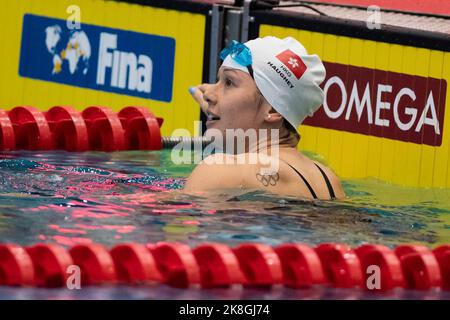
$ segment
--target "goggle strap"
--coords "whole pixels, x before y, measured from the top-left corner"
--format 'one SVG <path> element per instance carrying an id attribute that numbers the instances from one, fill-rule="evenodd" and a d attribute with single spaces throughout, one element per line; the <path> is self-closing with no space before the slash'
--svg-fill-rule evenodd
<path id="1" fill-rule="evenodd" d="M 251 77 L 254 79 L 253 73 L 253 69 L 251 65 L 247 66 L 247 68 Z"/>

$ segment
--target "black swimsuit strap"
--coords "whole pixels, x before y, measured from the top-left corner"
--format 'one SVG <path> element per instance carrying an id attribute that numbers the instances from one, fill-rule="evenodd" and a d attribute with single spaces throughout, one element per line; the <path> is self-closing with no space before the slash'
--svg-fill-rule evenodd
<path id="1" fill-rule="evenodd" d="M 327 187 L 329 191 L 330 196 L 332 200 L 337 198 L 336 197 L 334 191 L 330 182 L 327 176 L 323 170 L 315 163 L 316 166 L 319 170 L 323 176 L 325 180 Z"/>
<path id="2" fill-rule="evenodd" d="M 304 182 L 308 188 L 314 199 L 317 199 L 316 193 L 314 191 L 311 186 L 302 174 L 292 166 L 290 164 L 286 162 L 286 164 L 288 164 L 301 178 Z"/>

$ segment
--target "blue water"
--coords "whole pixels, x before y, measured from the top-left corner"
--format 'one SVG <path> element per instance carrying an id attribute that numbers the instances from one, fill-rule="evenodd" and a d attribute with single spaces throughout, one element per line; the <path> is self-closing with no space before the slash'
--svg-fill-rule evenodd
<path id="1" fill-rule="evenodd" d="M 68 247 L 80 243 L 99 242 L 111 247 L 114 243 L 131 242 L 144 243 L 162 241 L 179 241 L 194 246 L 204 242 L 220 242 L 233 246 L 243 242 L 258 242 L 275 246 L 287 242 L 299 242 L 313 245 L 324 242 L 340 242 L 355 246 L 365 243 L 378 243 L 393 247 L 402 243 L 421 243 L 433 248 L 442 243 L 450 243 L 450 190 L 429 190 L 397 187 L 372 179 L 342 181 L 349 199 L 338 202 L 323 201 L 309 202 L 291 198 L 282 198 L 259 192 L 252 192 L 241 195 L 209 199 L 184 195 L 181 190 L 186 178 L 195 165 L 172 165 L 169 150 L 153 152 L 118 152 L 110 153 L 94 152 L 80 153 L 56 152 L 16 152 L 0 153 L 0 243 L 10 242 L 26 246 L 39 242 L 53 242 Z"/>

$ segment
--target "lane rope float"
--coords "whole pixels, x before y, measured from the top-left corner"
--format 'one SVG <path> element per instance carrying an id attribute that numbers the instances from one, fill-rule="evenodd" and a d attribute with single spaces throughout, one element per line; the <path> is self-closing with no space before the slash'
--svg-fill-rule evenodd
<path id="1" fill-rule="evenodd" d="M 299 289 L 313 287 L 318 285 L 339 288 L 356 288 L 368 290 L 388 291 L 397 288 L 420 290 L 450 290 L 450 245 L 445 244 L 431 250 L 421 245 L 400 245 L 393 250 L 385 246 L 368 244 L 354 248 L 338 243 L 324 243 L 314 247 L 303 244 L 288 243 L 276 247 L 255 243 L 243 243 L 234 248 L 218 243 L 206 243 L 193 248 L 181 243 L 160 242 L 153 244 L 124 243 L 116 245 L 110 249 L 98 243 L 77 245 L 67 249 L 59 245 L 39 243 L 29 247 L 23 247 L 13 244 L 0 244 L 0 285 L 7 286 L 65 287 L 68 276 L 68 267 L 79 266 L 81 281 L 84 286 L 108 284 L 151 284 L 160 283 L 179 288 L 198 287 L 202 288 L 227 287 L 234 285 L 241 285 L 245 287 L 270 287 L 276 285 Z M 374 274 L 369 267 L 379 268 L 380 288 L 372 288 L 367 285 L 369 278 Z"/>
<path id="2" fill-rule="evenodd" d="M 160 128 L 165 120 L 156 116 L 146 107 L 132 106 L 125 107 L 117 113 L 108 107 L 100 106 L 91 106 L 80 112 L 69 106 L 56 106 L 43 113 L 33 106 L 18 106 L 8 111 L 0 110 L 0 151 L 25 150 L 61 150 L 81 152 L 86 151 L 106 151 L 104 152 L 127 150 L 156 150 L 172 148 L 180 143 L 203 147 L 211 143 L 211 139 L 203 136 L 193 137 L 162 137 Z"/>

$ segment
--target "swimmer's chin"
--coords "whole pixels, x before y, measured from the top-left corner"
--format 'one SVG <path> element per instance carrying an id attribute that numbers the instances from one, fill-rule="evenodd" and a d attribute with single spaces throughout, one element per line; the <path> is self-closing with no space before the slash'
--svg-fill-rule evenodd
<path id="1" fill-rule="evenodd" d="M 207 122 L 206 120 L 206 125 L 207 129 L 211 129 L 214 128 L 215 125 L 217 128 L 217 124 L 218 124 L 220 120 L 208 120 Z"/>

